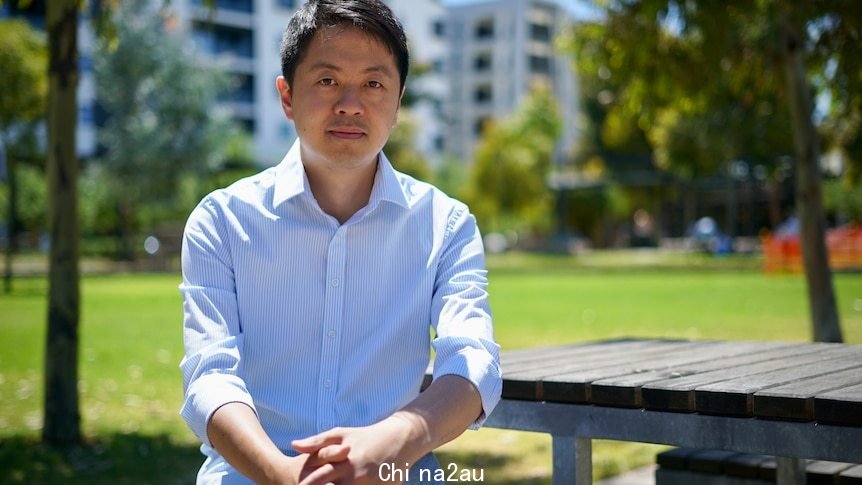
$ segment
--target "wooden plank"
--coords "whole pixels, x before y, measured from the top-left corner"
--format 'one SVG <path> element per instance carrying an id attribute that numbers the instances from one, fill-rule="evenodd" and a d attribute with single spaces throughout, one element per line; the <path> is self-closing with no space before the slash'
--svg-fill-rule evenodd
<path id="1" fill-rule="evenodd" d="M 545 400 L 543 389 L 543 380 L 545 376 L 561 373 L 581 373 L 606 368 L 623 368 L 627 370 L 618 373 L 625 373 L 635 368 L 642 363 L 673 352 L 687 352 L 712 342 L 684 342 L 655 341 L 649 346 L 628 352 L 584 359 L 574 359 L 570 362 L 549 367 L 522 369 L 503 373 L 503 388 L 502 392 L 504 398 L 534 400 Z M 572 399 L 585 399 L 585 394 L 573 395 Z M 577 400 L 569 402 L 586 402 Z"/>
<path id="2" fill-rule="evenodd" d="M 527 398 L 539 400 L 580 403 L 589 402 L 589 389 L 587 385 L 593 380 L 634 372 L 659 359 L 676 357 L 694 352 L 698 349 L 721 344 L 716 342 L 695 342 L 674 343 L 660 347 L 634 352 L 629 355 L 588 364 L 559 367 L 554 369 L 543 369 L 504 376 L 503 395 L 507 397 L 507 383 L 510 390 L 522 386 L 528 389 L 533 386 L 536 394 Z"/>
<path id="3" fill-rule="evenodd" d="M 725 473 L 731 476 L 754 479 L 759 477 L 761 465 L 767 460 L 768 456 L 754 454 L 740 453 L 725 461 Z"/>
<path id="4" fill-rule="evenodd" d="M 840 424 L 856 426 L 862 426 L 862 385 L 857 385 L 827 392 L 815 396 L 813 405 L 814 407 L 814 419 L 819 422 L 834 424 Z"/>
<path id="5" fill-rule="evenodd" d="M 812 460 L 807 463 L 806 468 L 807 481 L 808 485 L 828 484 L 831 485 L 837 482 L 841 473 L 855 465 L 848 463 L 816 460 Z"/>
<path id="6" fill-rule="evenodd" d="M 704 413 L 737 416 L 753 416 L 753 396 L 756 392 L 810 377 L 821 376 L 828 379 L 828 374 L 855 367 L 862 366 L 862 353 L 851 347 L 845 347 L 837 350 L 835 356 L 825 356 L 801 367 L 797 366 L 730 379 L 715 383 L 702 386 L 695 389 L 696 411 Z"/>
<path id="7" fill-rule="evenodd" d="M 839 475 L 837 483 L 840 485 L 862 485 L 862 465 L 858 465 L 848 469 L 844 471 Z"/>
<path id="8" fill-rule="evenodd" d="M 581 342 L 561 345 L 557 345 L 534 348 L 529 348 L 506 351 L 501 354 L 501 363 L 506 363 L 513 365 L 556 357 L 560 355 L 579 355 L 583 353 L 598 353 L 649 345 L 651 341 L 632 339 L 614 339 L 616 340 Z"/>
<path id="9" fill-rule="evenodd" d="M 807 344 L 800 348 L 792 347 L 772 354 L 768 360 L 743 364 L 687 376 L 651 382 L 642 386 L 642 406 L 648 409 L 667 411 L 688 412 L 694 412 L 696 408 L 695 390 L 699 387 L 741 376 L 747 376 L 782 369 L 798 367 L 821 360 L 824 355 L 841 355 L 843 346 L 839 344 L 823 343 Z"/>
<path id="10" fill-rule="evenodd" d="M 763 479 L 769 482 L 775 483 L 776 479 L 777 463 L 776 458 L 770 456 L 765 459 L 760 465 L 759 471 L 759 478 Z"/>
<path id="11" fill-rule="evenodd" d="M 673 448 L 664 452 L 660 453 L 656 456 L 656 462 L 659 467 L 678 470 L 687 470 L 689 457 L 700 451 L 696 448 L 679 447 L 677 448 Z"/>
<path id="12" fill-rule="evenodd" d="M 804 346 L 804 344 L 749 342 L 729 343 L 701 350 L 691 355 L 675 360 L 667 360 L 657 363 L 655 367 L 662 365 L 661 369 L 635 373 L 598 380 L 591 383 L 591 402 L 597 404 L 630 407 L 641 407 L 641 386 L 650 382 L 703 372 L 717 370 L 730 366 L 767 360 L 776 356 L 785 356 L 788 348 Z"/>
<path id="13" fill-rule="evenodd" d="M 712 474 L 719 474 L 723 473 L 726 461 L 739 454 L 735 452 L 722 450 L 702 450 L 688 458 L 688 465 L 690 470 L 703 473 Z"/>
<path id="14" fill-rule="evenodd" d="M 809 421 L 814 419 L 814 399 L 816 395 L 837 390 L 857 384 L 862 384 L 862 368 L 856 367 L 822 376 L 818 376 L 789 383 L 785 385 L 770 388 L 754 393 L 753 412 L 755 416 L 761 417 Z"/>

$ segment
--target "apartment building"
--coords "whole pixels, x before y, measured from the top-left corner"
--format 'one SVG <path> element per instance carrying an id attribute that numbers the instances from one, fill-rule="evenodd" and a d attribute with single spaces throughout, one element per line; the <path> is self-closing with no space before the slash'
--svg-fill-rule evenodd
<path id="1" fill-rule="evenodd" d="M 578 97 L 576 81 L 570 59 L 556 51 L 554 40 L 573 19 L 565 9 L 556 4 L 541 0 L 494 0 L 449 8 L 445 27 L 449 55 L 446 72 L 451 88 L 444 107 L 446 122 L 445 150 L 469 164 L 472 160 L 475 146 L 485 125 L 489 120 L 502 118 L 514 112 L 533 86 L 540 84 L 550 87 L 559 104 L 564 124 L 564 132 L 557 150 L 557 160 L 561 160 L 574 148 L 578 123 Z"/>
<path id="2" fill-rule="evenodd" d="M 564 9 L 546 0 L 498 0 L 447 8 L 438 0 L 386 0 L 408 32 L 413 66 L 422 66 L 424 74 L 408 78 L 408 89 L 420 98 L 410 111 L 417 124 L 417 148 L 432 165 L 439 163 L 448 153 L 469 163 L 484 121 L 513 113 L 534 82 L 551 85 L 564 113 L 566 134 L 559 150 L 560 156 L 571 148 L 576 126 L 577 93 L 569 61 L 554 52 L 553 39 L 571 18 Z M 215 0 L 215 9 L 211 9 L 203 0 L 173 0 L 167 5 L 176 16 L 178 28 L 184 31 L 203 58 L 225 65 L 238 82 L 235 90 L 222 101 L 251 136 L 256 158 L 261 165 L 276 164 L 296 138 L 292 123 L 283 116 L 274 80 L 280 74 L 279 49 L 283 31 L 290 17 L 303 0 Z M 92 69 L 92 54 L 96 43 L 89 18 L 96 2 L 85 2 L 79 26 L 80 62 L 78 144 L 79 155 L 86 158 L 96 154 L 99 118 Z M 44 27 L 44 2 L 35 0 L 28 12 L 16 12 L 8 6 L 0 6 L 0 16 L 24 15 L 37 26 Z M 156 9 L 161 1 L 151 0 Z"/>

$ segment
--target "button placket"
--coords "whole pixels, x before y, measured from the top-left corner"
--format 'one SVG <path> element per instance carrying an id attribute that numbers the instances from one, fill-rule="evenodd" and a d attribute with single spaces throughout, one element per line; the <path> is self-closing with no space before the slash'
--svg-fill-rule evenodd
<path id="1" fill-rule="evenodd" d="M 324 329 L 319 369 L 318 394 L 318 426 L 321 430 L 330 429 L 335 420 L 335 396 L 334 392 L 340 360 L 340 338 L 342 323 L 344 296 L 344 287 L 343 282 L 345 267 L 345 227 L 341 226 L 335 233 L 329 244 L 327 254 L 325 279 L 328 283 L 325 290 Z"/>

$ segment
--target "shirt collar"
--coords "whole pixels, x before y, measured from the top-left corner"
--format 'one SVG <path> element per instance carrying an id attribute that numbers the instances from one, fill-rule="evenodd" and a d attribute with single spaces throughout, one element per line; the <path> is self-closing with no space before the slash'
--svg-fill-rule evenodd
<path id="1" fill-rule="evenodd" d="M 296 140 L 291 148 L 277 167 L 273 203 L 275 207 L 288 200 L 307 191 L 310 194 L 307 178 L 301 159 L 300 141 Z M 367 207 L 374 207 L 381 201 L 387 201 L 405 208 L 410 208 L 408 188 L 402 184 L 397 174 L 385 154 L 381 151 L 378 160 L 378 164 L 373 186 Z"/>
<path id="2" fill-rule="evenodd" d="M 410 194 L 407 192 L 407 188 L 401 181 L 397 173 L 392 166 L 385 154 L 381 150 L 378 160 L 378 165 L 373 188 L 369 201 L 369 206 L 374 207 L 379 201 L 384 200 L 406 208 L 410 208 L 409 198 Z"/>
<path id="3" fill-rule="evenodd" d="M 305 192 L 307 184 L 307 178 L 301 160 L 299 140 L 296 140 L 276 169 L 276 174 L 274 186 L 273 204 L 276 208 L 282 203 L 292 198 Z"/>

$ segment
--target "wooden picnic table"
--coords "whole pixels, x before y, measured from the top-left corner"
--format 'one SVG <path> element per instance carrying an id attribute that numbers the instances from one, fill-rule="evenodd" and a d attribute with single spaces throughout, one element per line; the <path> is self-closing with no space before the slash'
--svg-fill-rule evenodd
<path id="1" fill-rule="evenodd" d="M 485 423 L 490 427 L 549 433 L 553 438 L 553 484 L 590 484 L 591 480 L 591 439 L 607 439 L 642 442 L 770 455 L 777 457 L 777 484 L 799 484 L 805 482 L 805 459 L 862 463 L 862 345 L 815 343 L 699 341 L 623 339 L 503 352 L 500 359 L 503 371 L 503 399 Z"/>

